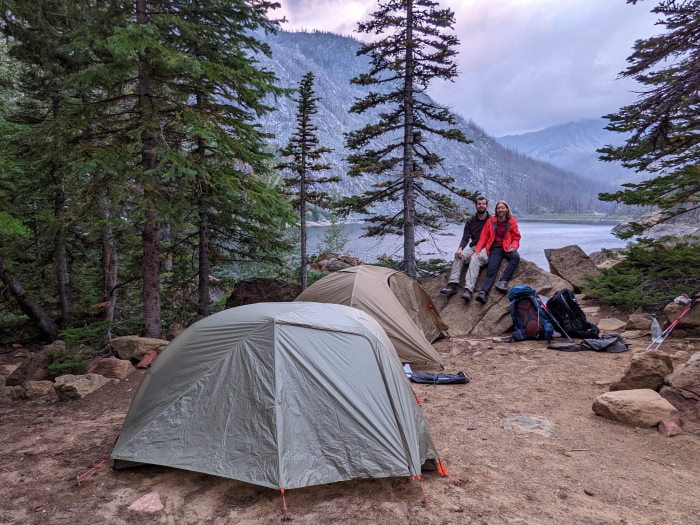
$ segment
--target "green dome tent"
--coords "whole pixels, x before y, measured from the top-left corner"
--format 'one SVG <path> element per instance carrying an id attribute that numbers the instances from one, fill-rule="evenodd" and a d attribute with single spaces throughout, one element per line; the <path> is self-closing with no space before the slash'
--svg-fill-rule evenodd
<path id="1" fill-rule="evenodd" d="M 226 477 L 272 488 L 289 489 L 356 478 L 420 475 L 424 462 L 439 458 L 420 410 L 391 343 L 377 322 L 359 310 L 339 305 L 296 303 L 260 303 L 229 309 L 210 316 L 190 326 L 166 348 L 153 365 L 134 398 L 112 455 L 117 468 L 135 463 L 158 464 Z"/>
<path id="2" fill-rule="evenodd" d="M 350 306 L 364 311 L 378 321 L 391 340 L 402 362 L 417 363 L 433 362 L 442 366 L 442 360 L 431 343 L 449 328 L 443 322 L 430 297 L 417 282 L 401 272 L 385 267 L 370 265 L 360 265 L 332 273 L 317 281 L 304 290 L 295 300 L 338 304 Z"/>

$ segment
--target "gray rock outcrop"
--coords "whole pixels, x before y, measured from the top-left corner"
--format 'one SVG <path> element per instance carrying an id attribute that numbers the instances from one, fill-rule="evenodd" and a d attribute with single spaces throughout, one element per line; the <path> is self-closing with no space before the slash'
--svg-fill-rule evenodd
<path id="1" fill-rule="evenodd" d="M 575 292 L 580 292 L 582 287 L 585 283 L 585 275 L 598 276 L 599 270 L 593 262 L 578 245 L 570 245 L 565 247 L 556 249 L 545 249 L 544 252 L 550 267 L 550 272 L 566 280 L 572 284 Z"/>
<path id="2" fill-rule="evenodd" d="M 508 310 L 509 302 L 506 294 L 501 293 L 493 288 L 490 293 L 486 304 L 482 305 L 473 299 L 469 303 L 465 303 L 460 297 L 462 289 L 456 294 L 450 297 L 440 294 L 439 290 L 446 285 L 447 273 L 432 277 L 423 280 L 422 284 L 439 310 L 441 318 L 449 326 L 449 334 L 454 337 L 460 337 L 468 335 L 488 335 L 499 334 L 512 329 L 512 321 Z M 565 280 L 542 269 L 532 262 L 521 259 L 520 263 L 508 285 L 526 284 L 534 288 L 538 293 L 550 297 L 557 291 L 566 288 L 571 289 L 572 285 Z M 480 290 L 487 270 L 483 268 L 477 281 L 475 289 Z"/>

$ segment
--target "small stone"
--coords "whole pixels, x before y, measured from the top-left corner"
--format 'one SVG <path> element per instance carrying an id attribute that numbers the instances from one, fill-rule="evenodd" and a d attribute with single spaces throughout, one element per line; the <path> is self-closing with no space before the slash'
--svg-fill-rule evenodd
<path id="1" fill-rule="evenodd" d="M 592 491 L 588 489 L 584 489 L 584 493 L 588 495 L 589 496 L 595 496 L 595 493 Z"/>
<path id="2" fill-rule="evenodd" d="M 663 421 L 659 423 L 658 428 L 659 433 L 666 437 L 671 437 L 682 433 L 682 430 L 678 424 L 673 421 Z"/>
<path id="3" fill-rule="evenodd" d="M 151 492 L 134 501 L 128 508 L 129 510 L 151 513 L 161 511 L 164 507 L 159 496 L 158 492 Z"/>
<path id="4" fill-rule="evenodd" d="M 55 391 L 53 382 L 49 381 L 29 381 L 24 384 L 25 394 L 28 399 L 33 399 L 46 396 L 55 396 Z"/>
<path id="5" fill-rule="evenodd" d="M 600 320 L 597 324 L 599 329 L 602 331 L 612 332 L 616 332 L 622 330 L 625 326 L 627 322 L 616 318 L 606 318 Z"/>

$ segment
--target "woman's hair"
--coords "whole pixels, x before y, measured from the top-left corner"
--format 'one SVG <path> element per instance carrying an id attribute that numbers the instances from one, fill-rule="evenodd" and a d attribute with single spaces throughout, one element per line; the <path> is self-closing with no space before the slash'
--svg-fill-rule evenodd
<path id="1" fill-rule="evenodd" d="M 513 217 L 511 211 L 509 204 L 506 201 L 502 200 L 497 202 L 495 207 L 497 208 L 499 204 L 503 204 L 506 208 L 507 209 L 506 214 L 506 219 L 509 219 Z M 494 210 L 494 216 L 495 214 L 495 208 Z"/>

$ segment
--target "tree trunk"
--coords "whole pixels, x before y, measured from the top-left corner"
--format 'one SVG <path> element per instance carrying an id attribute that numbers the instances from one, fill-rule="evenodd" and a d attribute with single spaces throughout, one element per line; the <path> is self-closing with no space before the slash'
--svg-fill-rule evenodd
<path id="1" fill-rule="evenodd" d="M 160 288 L 160 252 L 159 248 L 160 234 L 156 213 L 149 209 L 146 214 L 146 219 L 143 232 L 143 302 L 145 333 L 145 337 L 161 338 L 161 311 Z"/>
<path id="2" fill-rule="evenodd" d="M 413 133 L 413 73 L 414 69 L 413 42 L 413 0 L 408 0 L 406 10 L 407 21 L 406 26 L 406 43 L 404 89 L 403 97 L 404 113 L 403 173 L 403 188 L 404 222 L 403 226 L 404 238 L 404 261 L 406 273 L 414 279 L 417 275 L 415 252 L 415 214 Z"/>
<path id="3" fill-rule="evenodd" d="M 56 339 L 58 334 L 58 326 L 41 307 L 29 299 L 25 291 L 19 282 L 4 265 L 3 259 L 0 257 L 0 279 L 17 302 L 20 308 L 34 323 L 40 331 L 48 337 L 52 341 Z"/>
<path id="4" fill-rule="evenodd" d="M 150 202 L 150 196 L 148 191 L 144 191 L 144 199 L 146 204 L 144 229 L 142 233 L 143 241 L 143 302 L 145 333 L 147 337 L 159 338 L 161 334 L 160 266 L 160 231 L 156 212 Z M 142 124 L 146 126 L 150 118 L 150 98 L 151 92 L 143 56 L 139 56 L 140 64 L 138 78 L 139 110 Z M 144 173 L 144 178 L 155 176 L 151 173 L 155 165 L 155 139 L 146 127 L 141 134 L 142 147 L 141 152 L 141 167 Z M 148 24 L 148 15 L 146 9 L 146 0 L 136 0 L 136 24 Z"/>
<path id="5" fill-rule="evenodd" d="M 199 247 L 199 268 L 198 266 L 199 280 L 198 286 L 199 290 L 199 313 L 203 316 L 208 316 L 211 312 L 211 307 L 209 283 L 210 262 L 209 257 L 209 203 L 206 195 L 202 194 L 200 201 Z"/>
<path id="6" fill-rule="evenodd" d="M 54 260 L 56 271 L 57 287 L 61 316 L 60 314 L 61 321 L 64 325 L 70 321 L 73 313 L 73 307 L 70 293 L 68 256 L 67 255 L 64 219 L 65 195 L 62 188 L 58 187 L 54 195 L 54 218 L 57 224 L 57 228 L 55 237 Z"/>
<path id="7" fill-rule="evenodd" d="M 308 285 L 308 267 L 307 244 L 306 206 L 306 158 L 305 153 L 303 150 L 301 156 L 300 191 L 300 221 L 301 253 L 300 284 L 303 291 Z"/>
<path id="8" fill-rule="evenodd" d="M 109 223 L 112 214 L 104 197 L 100 204 L 100 214 L 104 222 L 101 232 L 102 272 L 102 301 L 105 305 L 102 312 L 102 318 L 110 324 L 106 336 L 108 340 L 112 337 L 111 328 L 115 315 L 117 297 L 116 296 L 116 289 L 118 281 L 118 261 L 116 247 L 116 243 L 112 227 Z"/>

